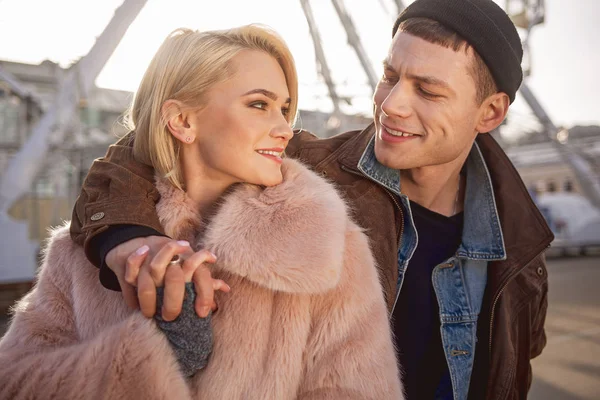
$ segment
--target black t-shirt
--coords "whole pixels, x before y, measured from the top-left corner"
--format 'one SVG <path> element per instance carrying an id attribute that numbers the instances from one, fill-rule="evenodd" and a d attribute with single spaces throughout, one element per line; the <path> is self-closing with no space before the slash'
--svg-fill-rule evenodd
<path id="1" fill-rule="evenodd" d="M 411 201 L 411 208 L 418 237 L 418 245 L 408 265 L 397 303 L 393 315 L 393 324 L 398 352 L 398 359 L 403 372 L 405 390 L 408 400 L 423 400 L 434 399 L 437 390 L 439 398 L 452 399 L 452 389 L 447 365 L 443 350 L 440 331 L 439 308 L 432 283 L 432 272 L 435 267 L 454 255 L 461 242 L 463 226 L 463 212 L 450 217 L 438 214 Z"/>

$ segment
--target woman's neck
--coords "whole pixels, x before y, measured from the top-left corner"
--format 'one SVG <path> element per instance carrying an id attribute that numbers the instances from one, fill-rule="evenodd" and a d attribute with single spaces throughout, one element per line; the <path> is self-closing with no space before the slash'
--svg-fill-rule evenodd
<path id="1" fill-rule="evenodd" d="M 218 200 L 234 182 L 233 178 L 221 174 L 215 171 L 203 167 L 203 163 L 198 160 L 202 158 L 195 147 L 188 147 L 183 149 L 181 156 L 181 164 L 185 191 L 188 196 L 197 206 L 198 212 L 203 216 L 207 216 L 212 213 Z"/>
<path id="2" fill-rule="evenodd" d="M 197 205 L 197 209 L 201 215 L 207 215 L 211 214 L 218 200 L 225 192 L 231 184 L 222 180 L 199 177 L 195 177 L 192 179 L 186 179 L 185 184 L 185 190 L 189 198 Z"/>

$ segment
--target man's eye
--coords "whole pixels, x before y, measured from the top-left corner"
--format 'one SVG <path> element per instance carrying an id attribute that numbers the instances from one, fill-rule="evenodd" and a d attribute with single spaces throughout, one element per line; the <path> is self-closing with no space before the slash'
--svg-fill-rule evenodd
<path id="1" fill-rule="evenodd" d="M 440 97 L 439 95 L 435 94 L 423 89 L 424 88 L 420 87 L 418 89 L 420 93 L 424 96 L 428 98 L 435 98 Z"/>

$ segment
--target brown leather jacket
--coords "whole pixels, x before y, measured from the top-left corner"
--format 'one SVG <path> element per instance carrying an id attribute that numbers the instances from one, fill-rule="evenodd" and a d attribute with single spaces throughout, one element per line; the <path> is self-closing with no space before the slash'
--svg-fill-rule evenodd
<path id="1" fill-rule="evenodd" d="M 548 283 L 544 255 L 544 251 L 553 239 L 553 235 L 529 195 L 514 167 L 498 144 L 488 135 L 479 135 L 478 144 L 486 161 L 492 180 L 507 253 L 507 260 L 488 263 L 488 282 L 477 330 L 478 340 L 469 394 L 469 399 L 521 399 L 526 397 L 532 378 L 530 360 L 540 354 L 546 343 L 544 324 L 546 314 Z M 398 276 L 397 255 L 402 233 L 403 211 L 394 195 L 361 174 L 356 166 L 373 133 L 372 125 L 364 130 L 349 132 L 327 139 L 318 139 L 307 131 L 297 134 L 286 149 L 288 156 L 298 158 L 329 179 L 334 181 L 353 209 L 356 221 L 367 230 L 378 266 L 388 306 L 391 312 Z M 153 181 L 153 169 L 134 162 L 131 148 L 124 139 L 109 149 L 105 158 L 96 160 L 89 172 L 74 210 L 71 231 L 73 240 L 84 245 L 88 251 L 90 238 L 102 231 L 109 225 L 122 224 L 143 225 L 162 232 L 154 207 L 158 197 Z"/>

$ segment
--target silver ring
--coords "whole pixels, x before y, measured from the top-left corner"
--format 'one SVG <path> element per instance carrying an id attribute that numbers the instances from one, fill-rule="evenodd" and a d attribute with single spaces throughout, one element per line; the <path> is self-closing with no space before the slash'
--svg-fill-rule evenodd
<path id="1" fill-rule="evenodd" d="M 175 255 L 169 263 L 169 265 L 176 265 L 181 264 L 182 260 L 180 256 L 179 255 Z"/>

